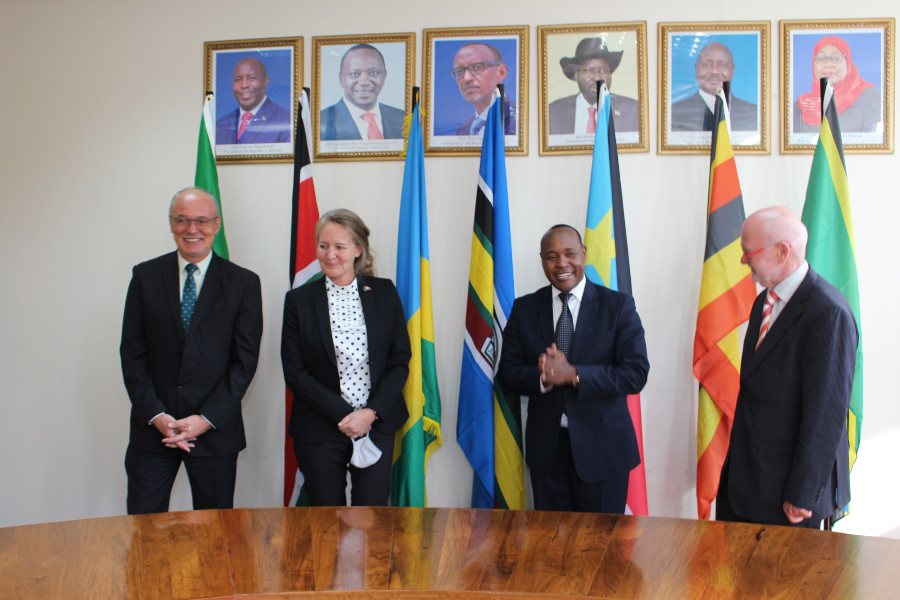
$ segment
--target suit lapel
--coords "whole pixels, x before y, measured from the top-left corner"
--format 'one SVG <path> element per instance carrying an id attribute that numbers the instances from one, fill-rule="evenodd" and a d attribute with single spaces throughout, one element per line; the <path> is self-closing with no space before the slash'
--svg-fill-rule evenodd
<path id="1" fill-rule="evenodd" d="M 212 304 L 216 298 L 220 297 L 223 292 L 224 282 L 224 277 L 222 259 L 213 252 L 212 258 L 209 264 L 208 270 L 203 279 L 202 287 L 200 289 L 188 333 L 189 336 L 195 332 L 202 324 L 209 311 Z"/>
<path id="2" fill-rule="evenodd" d="M 312 300 L 313 307 L 323 349 L 331 364 L 336 367 L 336 359 L 334 347 L 334 342 L 330 326 L 330 318 L 326 288 L 326 278 L 324 275 L 319 279 L 307 285 L 314 286 L 314 294 Z"/>
<path id="3" fill-rule="evenodd" d="M 591 331 L 594 318 L 599 308 L 598 293 L 594 283 L 587 280 L 579 309 L 578 321 L 575 329 L 572 347 L 570 354 L 570 362 L 574 362 L 579 357 L 588 336 L 587 332 Z"/>
<path id="4" fill-rule="evenodd" d="M 162 291 L 170 308 L 173 321 L 180 334 L 183 335 L 183 328 L 181 316 L 181 306 L 179 284 L 180 286 L 180 277 L 177 258 L 177 252 L 173 252 L 165 257 L 162 275 Z"/>
<path id="5" fill-rule="evenodd" d="M 377 310 L 375 297 L 372 288 L 367 283 L 367 278 L 358 275 L 357 280 L 358 293 L 360 297 L 366 325 L 369 352 L 372 353 L 373 349 L 377 347 L 377 333 L 379 330 L 373 326 L 379 316 Z"/>
<path id="6" fill-rule="evenodd" d="M 763 341 L 754 352 L 751 367 L 754 367 L 762 362 L 771 351 L 777 347 L 779 342 L 793 324 L 803 313 L 811 290 L 816 280 L 816 273 L 811 268 L 793 295 L 770 328 Z M 748 331 L 755 331 L 758 340 L 759 325 L 762 310 L 757 316 L 755 330 L 748 327 Z M 756 342 L 754 338 L 753 347 Z M 765 293 L 760 295 L 765 296 Z"/>
<path id="7" fill-rule="evenodd" d="M 546 348 L 550 346 L 554 340 L 554 334 L 555 324 L 553 321 L 553 288 L 549 286 L 545 288 L 544 293 L 540 294 L 538 301 L 537 312 L 533 317 L 539 325 L 540 334 Z"/>

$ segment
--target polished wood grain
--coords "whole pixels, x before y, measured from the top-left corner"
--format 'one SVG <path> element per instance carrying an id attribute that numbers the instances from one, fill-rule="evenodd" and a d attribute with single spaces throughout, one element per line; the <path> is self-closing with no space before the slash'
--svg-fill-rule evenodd
<path id="1" fill-rule="evenodd" d="M 221 599 L 296 600 L 318 597 L 333 600 L 530 600 L 550 598 L 586 599 L 900 598 L 900 541 L 780 527 L 661 518 L 589 514 L 459 509 L 354 508 L 287 508 L 192 511 L 130 517 L 115 517 L 0 529 L 0 599 Z"/>

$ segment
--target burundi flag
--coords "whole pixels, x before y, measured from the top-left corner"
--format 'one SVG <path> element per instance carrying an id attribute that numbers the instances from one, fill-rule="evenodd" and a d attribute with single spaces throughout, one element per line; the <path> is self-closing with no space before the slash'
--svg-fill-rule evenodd
<path id="1" fill-rule="evenodd" d="M 605 83 L 601 87 L 600 108 L 596 129 L 584 241 L 587 250 L 585 273 L 592 282 L 631 295 L 632 291 L 622 194 L 615 133 L 609 92 Z M 626 510 L 628 514 L 648 515 L 646 480 L 644 465 L 640 394 L 628 395 L 628 406 L 637 438 L 641 463 L 630 472 Z"/>
<path id="2" fill-rule="evenodd" d="M 825 91 L 823 117 L 819 139 L 815 151 L 801 219 L 810 231 L 806 256 L 810 265 L 828 281 L 844 294 L 855 317 L 860 337 L 857 349 L 855 371 L 848 420 L 850 467 L 855 463 L 859 446 L 863 413 L 863 358 L 862 331 L 853 228 L 848 184 L 833 86 L 829 82 Z"/>
<path id="3" fill-rule="evenodd" d="M 215 121 L 213 117 L 215 110 L 214 97 L 212 93 L 208 93 L 205 99 L 201 120 L 194 185 L 207 191 L 215 197 L 218 204 L 221 217 L 220 222 L 220 229 L 215 238 L 212 247 L 213 251 L 222 258 L 228 259 L 229 255 L 225 233 L 224 217 L 222 209 L 214 150 L 215 146 Z"/>
<path id="4" fill-rule="evenodd" d="M 457 440 L 474 470 L 472 506 L 478 508 L 494 508 L 525 509 L 525 494 L 520 405 L 518 396 L 508 398 L 495 380 L 502 344 L 503 333 L 515 296 L 505 160 L 505 154 L 500 94 L 496 91 L 484 130 L 474 219 L 466 313 L 466 323 L 457 418 Z"/>
<path id="5" fill-rule="evenodd" d="M 307 92 L 305 88 L 300 94 L 295 138 L 294 167 L 294 176 L 292 194 L 291 251 L 289 265 L 289 284 L 294 288 L 322 276 L 316 254 L 315 226 L 319 218 L 315 188 L 312 176 L 311 143 L 311 127 L 310 110 Z M 286 407 L 284 461 L 284 498 L 285 506 L 296 506 L 306 504 L 303 492 L 303 475 L 298 469 L 291 436 L 286 431 L 291 418 L 292 398 L 290 390 L 286 389 Z"/>
<path id="6" fill-rule="evenodd" d="M 441 444 L 441 405 L 437 381 L 428 242 L 427 209 L 424 164 L 424 150 L 420 111 L 416 102 L 410 120 L 400 209 L 396 280 L 398 291 L 403 305 L 412 352 L 409 368 L 409 376 L 402 392 L 410 416 L 395 438 L 391 482 L 392 487 L 391 496 L 393 506 L 425 507 L 427 503 L 425 479 L 429 457 Z"/>
<path id="7" fill-rule="evenodd" d="M 697 469 L 696 490 L 699 519 L 709 519 L 710 506 L 717 493 L 721 470 L 727 452 L 739 388 L 740 362 L 739 325 L 747 320 L 756 294 L 756 286 L 751 280 L 749 267 L 741 263 L 740 233 L 745 216 L 741 190 L 730 139 L 728 109 L 724 93 L 719 91 L 715 107 L 714 129 L 712 133 L 710 175 L 705 250 L 693 354 L 693 372 L 699 383 L 697 438 Z"/>

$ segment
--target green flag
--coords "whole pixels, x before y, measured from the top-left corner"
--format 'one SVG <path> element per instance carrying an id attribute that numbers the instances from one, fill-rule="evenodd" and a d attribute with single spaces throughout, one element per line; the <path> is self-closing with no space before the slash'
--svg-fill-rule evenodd
<path id="1" fill-rule="evenodd" d="M 863 337 L 860 308 L 854 238 L 848 184 L 833 86 L 829 83 L 825 93 L 823 117 L 819 139 L 816 147 L 801 219 L 809 231 L 807 259 L 811 266 L 846 297 L 857 323 L 859 334 L 854 377 L 848 420 L 850 467 L 855 463 L 859 446 L 863 413 Z"/>
<path id="2" fill-rule="evenodd" d="M 212 248 L 217 255 L 228 260 L 229 256 L 225 232 L 224 217 L 222 210 L 214 148 L 215 139 L 214 132 L 214 99 L 212 93 L 206 95 L 203 109 L 199 134 L 195 179 L 195 186 L 204 189 L 214 196 L 218 205 L 221 217 L 221 226 L 214 240 Z"/>

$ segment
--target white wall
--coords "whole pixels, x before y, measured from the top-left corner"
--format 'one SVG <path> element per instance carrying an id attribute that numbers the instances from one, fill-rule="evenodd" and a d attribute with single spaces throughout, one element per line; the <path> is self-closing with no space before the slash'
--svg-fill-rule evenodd
<path id="1" fill-rule="evenodd" d="M 650 512 L 654 515 L 695 517 L 696 385 L 690 370 L 704 237 L 708 157 L 656 155 L 657 21 L 773 20 L 772 155 L 737 157 L 747 213 L 776 202 L 800 211 L 812 157 L 778 154 L 778 19 L 897 16 L 895 1 L 869 0 L 864 14 L 844 13 L 840 2 L 707 2 L 703 11 L 660 0 L 618 4 L 576 0 L 547 9 L 543 3 L 488 3 L 466 0 L 449 3 L 389 2 L 390 10 L 372 10 L 372 4 L 349 0 L 332 12 L 329 4 L 260 0 L 251 5 L 233 0 L 156 1 L 152 2 L 5 0 L 0 4 L 0 69 L 4 99 L 0 128 L 0 411 L 0 526 L 124 514 L 125 478 L 122 464 L 127 441 L 129 405 L 121 378 L 118 355 L 121 312 L 132 265 L 173 248 L 166 221 L 167 202 L 174 191 L 192 182 L 202 93 L 203 41 L 300 35 L 305 36 L 305 81 L 310 81 L 311 36 L 416 31 L 417 77 L 421 78 L 422 28 L 523 24 L 531 25 L 529 156 L 507 159 L 517 286 L 520 294 L 545 284 L 537 256 L 539 235 L 554 222 L 583 225 L 591 157 L 538 156 L 536 24 L 647 20 L 648 30 L 651 153 L 620 156 L 636 303 L 647 332 L 652 371 L 642 398 Z M 900 166 L 898 155 L 847 155 L 855 225 L 866 349 L 866 409 L 860 458 L 854 477 L 854 515 L 843 522 L 846 531 L 900 535 L 896 512 L 880 499 L 895 496 L 881 463 L 900 448 L 900 411 L 892 369 L 899 324 L 895 307 L 900 285 L 890 270 L 896 251 L 893 227 L 900 217 L 895 182 Z M 260 274 L 263 282 L 265 329 L 259 369 L 244 403 L 249 442 L 239 461 L 236 506 L 276 506 L 282 501 L 283 385 L 279 355 L 282 301 L 287 284 L 292 169 L 288 163 L 220 166 L 219 175 L 232 259 Z M 444 446 L 431 460 L 427 485 L 432 506 L 468 506 L 472 473 L 455 441 L 457 395 L 477 157 L 426 158 L 438 372 L 443 402 Z M 359 213 L 371 226 L 379 273 L 393 278 L 402 162 L 354 162 L 315 165 L 320 211 L 343 205 Z M 182 478 L 173 497 L 172 509 L 189 508 L 189 490 Z"/>

